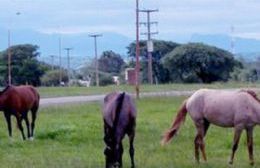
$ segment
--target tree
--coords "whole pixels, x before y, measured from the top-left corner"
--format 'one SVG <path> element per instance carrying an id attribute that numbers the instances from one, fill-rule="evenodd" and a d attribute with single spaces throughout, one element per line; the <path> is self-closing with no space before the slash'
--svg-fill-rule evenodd
<path id="1" fill-rule="evenodd" d="M 154 43 L 154 50 L 152 53 L 152 57 L 153 57 L 152 61 L 153 71 L 153 78 L 160 83 L 165 83 L 169 81 L 169 74 L 168 70 L 163 67 L 160 61 L 160 59 L 164 57 L 166 54 L 170 52 L 179 45 L 179 44 L 169 41 L 155 40 Z M 143 82 L 147 82 L 147 63 L 148 65 L 147 59 L 148 61 L 147 52 L 147 48 L 146 41 L 140 41 L 140 55 L 141 69 L 143 72 Z M 136 44 L 137 43 L 133 42 L 127 47 L 128 51 L 128 56 L 131 57 L 135 57 L 136 51 Z"/>
<path id="2" fill-rule="evenodd" d="M 99 63 L 99 70 L 103 72 L 109 73 L 118 74 L 120 73 L 122 69 L 125 64 L 125 63 L 120 54 L 118 54 L 112 51 L 104 51 L 98 61 Z"/>
<path id="3" fill-rule="evenodd" d="M 230 52 L 214 47 L 202 44 L 203 43 L 191 43 L 183 45 L 178 47 L 171 52 L 166 55 L 161 61 L 164 67 L 170 71 L 171 75 L 171 81 L 190 82 L 197 82 L 210 83 L 216 81 L 226 81 L 230 78 L 230 74 L 234 69 L 236 67 L 241 67 L 241 63 L 235 60 L 233 56 Z"/>
<path id="4" fill-rule="evenodd" d="M 106 51 L 104 52 L 103 52 L 98 60 L 99 64 L 99 82 L 100 86 L 104 86 L 106 85 L 113 84 L 113 76 L 119 76 L 122 70 L 125 65 L 125 63 L 120 54 L 118 54 L 112 51 Z M 83 79 L 87 79 L 91 78 L 91 84 L 94 85 L 96 84 L 95 75 L 95 62 L 94 60 L 86 64 L 80 70 L 81 75 Z"/>
<path id="5" fill-rule="evenodd" d="M 256 60 L 246 60 L 242 58 L 239 58 L 239 60 L 243 65 L 243 69 L 241 69 L 235 68 L 235 70 L 232 74 L 232 80 L 236 81 L 251 82 L 255 82 L 259 81 L 260 77 L 260 58 L 256 58 Z"/>
<path id="6" fill-rule="evenodd" d="M 11 64 L 12 70 L 12 83 L 17 85 L 22 84 L 29 84 L 37 86 L 40 85 L 40 78 L 44 73 L 44 72 L 43 68 L 40 63 L 36 58 L 39 54 L 37 51 L 38 50 L 38 46 L 29 44 L 25 44 L 23 45 L 19 45 L 13 46 L 10 48 L 11 52 L 11 56 L 12 60 Z M 1 76 L 4 76 L 4 80 L 7 81 L 8 71 L 7 61 L 8 59 L 8 49 L 0 53 L 0 62 L 2 63 L 0 66 L 0 72 Z"/>

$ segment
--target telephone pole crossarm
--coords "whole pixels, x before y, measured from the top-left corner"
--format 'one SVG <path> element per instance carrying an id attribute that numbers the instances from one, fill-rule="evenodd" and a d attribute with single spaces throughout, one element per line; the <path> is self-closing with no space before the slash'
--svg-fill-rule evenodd
<path id="1" fill-rule="evenodd" d="M 148 9 L 146 10 L 139 10 L 139 12 L 142 12 L 147 14 L 147 21 L 145 22 L 140 22 L 139 24 L 143 25 L 147 27 L 147 32 L 143 33 L 140 34 L 142 35 L 146 35 L 147 37 L 147 45 L 148 61 L 148 80 L 150 84 L 153 84 L 153 78 L 152 61 L 153 44 L 153 43 L 150 36 L 158 34 L 158 31 L 154 32 L 151 32 L 151 25 L 157 25 L 158 23 L 158 22 L 150 20 L 150 14 L 153 12 L 157 12 L 160 10 L 156 9 Z"/>

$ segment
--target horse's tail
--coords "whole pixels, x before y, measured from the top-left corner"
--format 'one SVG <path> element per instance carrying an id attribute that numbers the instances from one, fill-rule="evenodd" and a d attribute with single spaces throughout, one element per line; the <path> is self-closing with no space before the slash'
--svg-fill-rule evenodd
<path id="1" fill-rule="evenodd" d="M 115 134 L 116 130 L 119 120 L 120 112 L 122 108 L 123 102 L 125 96 L 125 92 L 124 92 L 120 94 L 119 94 L 116 100 L 116 104 L 115 117 L 113 124 L 113 131 Z"/>
<path id="2" fill-rule="evenodd" d="M 172 126 L 164 135 L 163 139 L 161 141 L 161 145 L 164 145 L 170 141 L 170 139 L 174 137 L 179 129 L 181 125 L 185 120 L 185 119 L 187 112 L 186 104 L 187 100 L 185 100 L 182 104 L 182 106 L 181 106 L 175 119 L 172 124 Z"/>

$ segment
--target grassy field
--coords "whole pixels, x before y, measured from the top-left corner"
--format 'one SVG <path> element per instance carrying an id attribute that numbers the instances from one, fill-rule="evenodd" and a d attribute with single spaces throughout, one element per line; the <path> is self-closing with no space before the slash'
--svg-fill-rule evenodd
<path id="1" fill-rule="evenodd" d="M 47 107 L 40 109 L 36 126 L 36 136 L 34 141 L 22 141 L 18 130 L 13 119 L 13 126 L 14 136 L 11 142 L 8 138 L 6 124 L 2 115 L 0 126 L 0 167 L 7 168 L 69 168 L 95 168 L 104 167 L 103 145 L 103 128 L 101 114 L 101 107 L 100 103 L 91 103 L 87 104 L 82 104 L 53 107 Z M 135 157 L 137 167 L 142 168 L 220 168 L 228 167 L 228 160 L 231 150 L 233 135 L 232 129 L 222 128 L 211 126 L 206 139 L 206 150 L 208 157 L 208 163 L 196 164 L 194 158 L 193 141 L 195 133 L 195 129 L 189 116 L 178 135 L 168 146 L 161 147 L 159 143 L 163 132 L 169 127 L 173 117 L 176 113 L 176 110 L 184 99 L 183 97 L 176 98 L 148 98 L 137 101 L 138 112 L 137 129 L 135 145 L 136 153 Z M 231 167 L 241 168 L 249 167 L 248 157 L 246 147 L 245 135 L 243 134 L 238 151 L 235 157 L 235 165 Z M 256 128 L 254 133 L 256 167 L 260 167 L 260 129 Z M 124 167 L 130 167 L 130 162 L 128 151 L 128 142 L 126 137 L 124 143 Z"/>
<path id="2" fill-rule="evenodd" d="M 82 87 L 39 87 L 38 89 L 41 95 L 41 97 L 52 97 L 69 96 L 86 95 L 103 94 L 114 91 L 123 90 L 131 93 L 135 93 L 135 90 L 134 86 L 122 85 L 121 86 L 111 85 L 112 86 L 100 87 L 88 87 L 90 88 Z M 196 90 L 202 88 L 213 88 L 217 89 L 224 88 L 248 88 L 246 87 L 260 88 L 260 84 L 254 83 L 244 83 L 230 82 L 229 83 L 225 83 L 203 84 L 175 84 L 153 85 L 141 85 L 140 87 L 140 91 L 143 92 L 157 92 L 161 91 L 178 90 Z"/>

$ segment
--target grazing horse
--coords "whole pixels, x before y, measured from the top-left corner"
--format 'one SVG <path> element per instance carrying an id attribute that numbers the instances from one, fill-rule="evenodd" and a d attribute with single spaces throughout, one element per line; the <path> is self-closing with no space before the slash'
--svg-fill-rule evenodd
<path id="1" fill-rule="evenodd" d="M 106 168 L 115 167 L 122 167 L 122 160 L 123 150 L 122 141 L 126 133 L 129 138 L 130 147 L 129 151 L 131 160 L 131 167 L 133 168 L 135 167 L 134 158 L 134 146 L 133 146 L 135 134 L 136 116 L 136 110 L 134 102 L 132 98 L 128 94 L 115 92 L 107 95 L 104 99 L 103 113 L 104 127 L 104 141 L 106 145 L 104 152 L 106 160 Z"/>
<path id="2" fill-rule="evenodd" d="M 24 133 L 22 124 L 22 120 L 24 119 L 27 127 L 28 138 L 33 139 L 33 138 L 35 123 L 37 112 L 39 105 L 39 100 L 40 98 L 38 93 L 34 87 L 30 86 L 7 86 L 4 90 L 0 92 L 0 111 L 3 111 L 8 126 L 9 136 L 12 137 L 11 116 L 13 114 L 16 118 L 18 127 L 20 129 L 22 136 L 24 140 L 26 139 Z M 28 116 L 28 112 L 30 109 L 32 113 L 31 129 L 30 131 L 30 126 Z"/>
<path id="3" fill-rule="evenodd" d="M 175 136 L 181 125 L 184 121 L 187 113 L 188 112 L 193 120 L 197 130 L 197 134 L 194 141 L 195 147 L 195 157 L 198 163 L 199 161 L 199 149 L 201 150 L 203 158 L 205 161 L 207 160 L 205 150 L 204 138 L 211 123 L 218 126 L 225 127 L 234 127 L 234 136 L 233 143 L 232 152 L 229 163 L 231 164 L 233 163 L 234 155 L 237 149 L 241 133 L 245 129 L 247 133 L 247 141 L 250 163 L 252 165 L 254 164 L 253 151 L 253 129 L 256 124 L 260 124 L 260 102 L 255 92 L 249 90 L 231 91 L 201 89 L 197 91 L 190 97 L 184 101 L 176 117 L 175 121 L 173 121 L 172 126 L 165 134 L 161 142 L 163 146 L 174 136 Z"/>

